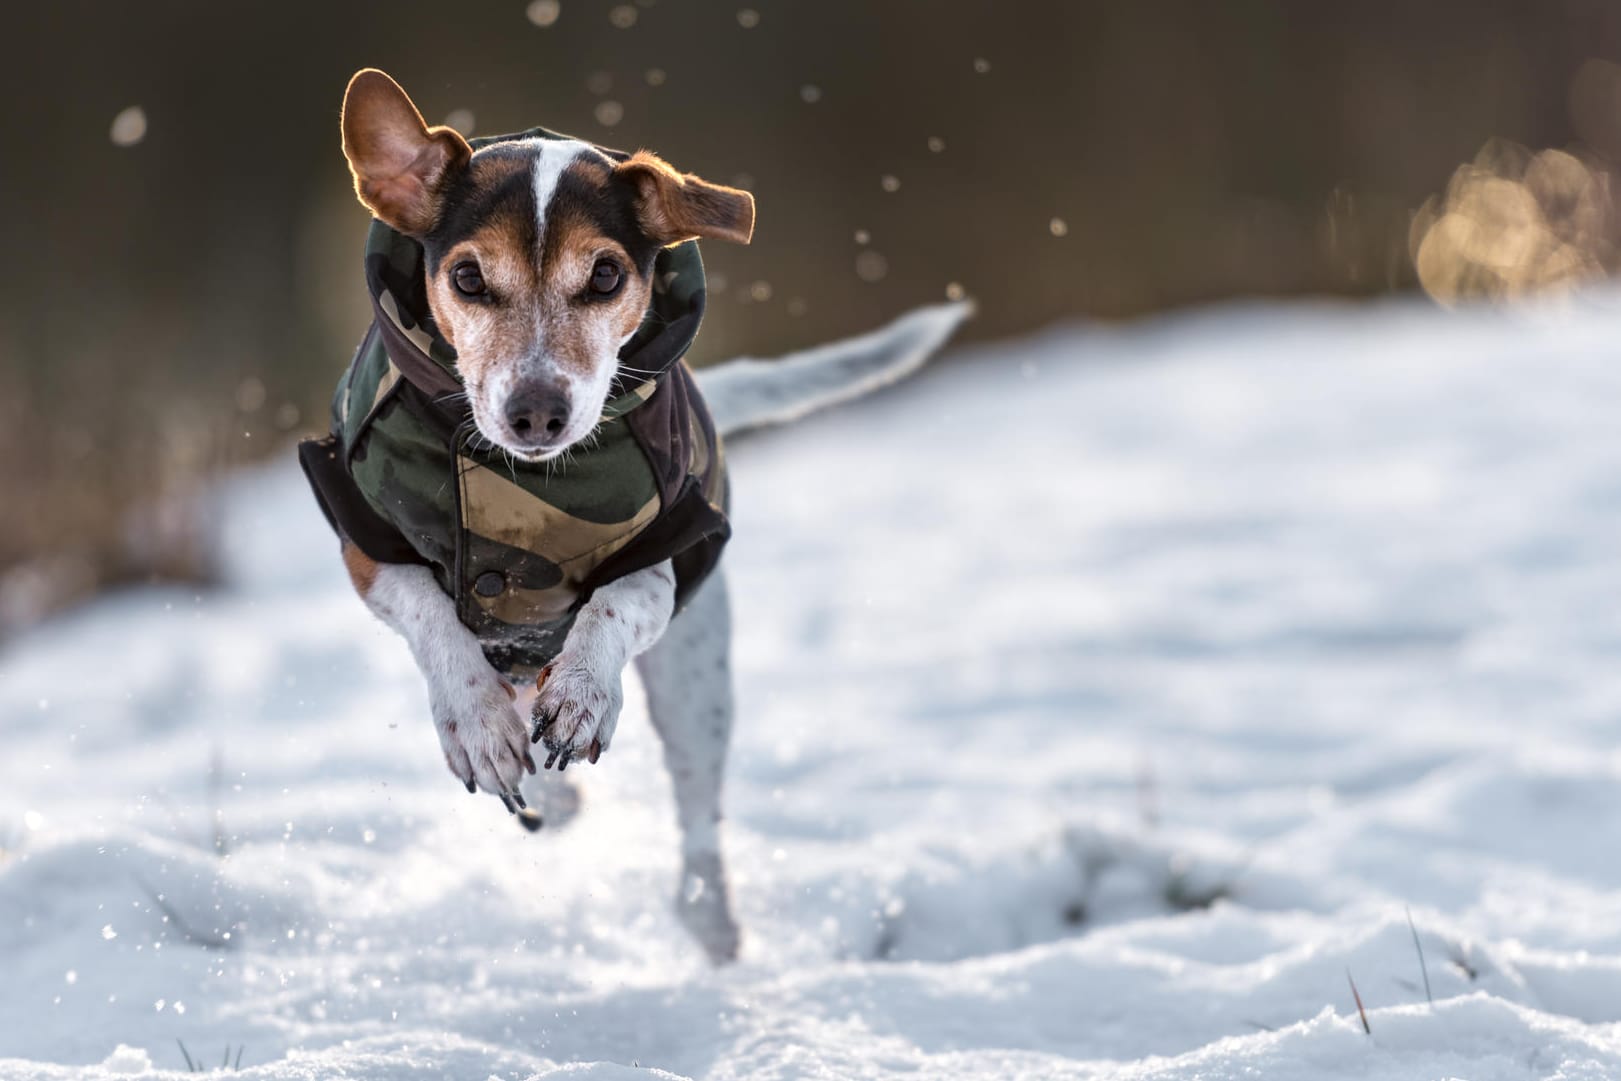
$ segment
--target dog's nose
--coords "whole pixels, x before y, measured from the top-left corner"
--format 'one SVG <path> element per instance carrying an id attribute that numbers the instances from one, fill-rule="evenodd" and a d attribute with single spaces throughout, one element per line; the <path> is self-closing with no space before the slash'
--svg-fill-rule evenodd
<path id="1" fill-rule="evenodd" d="M 568 399 L 556 391 L 521 391 L 508 400 L 506 412 L 507 421 L 515 434 L 527 440 L 542 440 L 555 437 L 563 431 L 568 421 L 570 409 Z"/>

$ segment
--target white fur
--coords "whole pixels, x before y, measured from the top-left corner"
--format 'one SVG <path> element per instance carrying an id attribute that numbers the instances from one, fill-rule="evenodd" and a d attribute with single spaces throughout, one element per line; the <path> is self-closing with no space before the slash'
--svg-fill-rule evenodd
<path id="1" fill-rule="evenodd" d="M 716 567 L 660 641 L 636 660 L 652 721 L 661 741 L 666 767 L 671 777 L 682 846 L 683 868 L 674 900 L 677 914 L 716 963 L 734 958 L 738 949 L 739 931 L 732 913 L 719 836 L 722 784 L 734 713 L 730 660 L 731 620 L 723 568 Z"/>
<path id="2" fill-rule="evenodd" d="M 701 371 L 697 378 L 718 430 L 725 435 L 767 425 L 787 423 L 809 413 L 867 394 L 918 370 L 973 310 L 973 303 L 964 301 L 915 309 L 876 331 L 768 361 L 739 359 Z"/>
<path id="3" fill-rule="evenodd" d="M 475 636 L 458 618 L 452 601 L 425 566 L 382 564 L 364 598 L 375 615 L 405 638 L 428 687 L 431 712 L 449 768 L 464 784 L 471 782 L 495 794 L 516 792 L 526 765 L 528 733 L 513 704 L 513 688 L 489 665 Z"/>
<path id="4" fill-rule="evenodd" d="M 537 217 L 537 232 L 541 245 L 544 245 L 548 209 L 562 174 L 571 162 L 583 155 L 602 156 L 592 146 L 576 140 L 559 140 L 537 139 L 532 141 L 535 159 L 532 167 L 535 204 Z"/>
<path id="5" fill-rule="evenodd" d="M 626 664 L 658 641 L 669 624 L 674 608 L 675 576 L 669 560 L 613 581 L 596 590 L 578 614 L 562 650 L 549 666 L 533 711 L 548 750 L 566 758 L 584 756 L 595 741 L 604 752 L 610 745 L 622 703 L 621 674 Z"/>

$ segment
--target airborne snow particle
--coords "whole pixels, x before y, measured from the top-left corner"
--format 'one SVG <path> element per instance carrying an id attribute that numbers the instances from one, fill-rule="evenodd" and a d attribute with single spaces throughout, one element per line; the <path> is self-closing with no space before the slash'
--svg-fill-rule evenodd
<path id="1" fill-rule="evenodd" d="M 867 250 L 860 253 L 855 260 L 855 267 L 858 277 L 869 283 L 875 283 L 886 277 L 889 269 L 886 258 L 874 250 Z"/>
<path id="2" fill-rule="evenodd" d="M 864 229 L 857 229 L 854 234 L 854 240 L 857 245 L 865 245 L 869 243 L 871 239 L 870 233 Z"/>
<path id="3" fill-rule="evenodd" d="M 101 935 L 104 940 L 111 941 L 117 937 L 117 933 L 109 923 L 101 929 Z"/>
<path id="4" fill-rule="evenodd" d="M 594 110 L 594 116 L 598 123 L 605 127 L 615 127 L 623 118 L 624 112 L 623 107 L 619 102 L 612 100 L 606 100 L 599 103 Z"/>
<path id="5" fill-rule="evenodd" d="M 597 95 L 606 95 L 613 87 L 613 78 L 611 73 L 606 71 L 597 71 L 588 76 L 586 86 L 591 93 Z"/>
<path id="6" fill-rule="evenodd" d="M 891 174 L 886 174 L 881 179 L 881 185 L 884 191 L 891 193 L 898 191 L 901 185 L 899 178 Z"/>
<path id="7" fill-rule="evenodd" d="M 464 108 L 457 108 L 447 114 L 443 122 L 444 126 L 448 127 L 465 136 L 472 134 L 475 126 L 475 115 L 471 110 Z"/>
<path id="8" fill-rule="evenodd" d="M 238 409 L 244 413 L 251 413 L 256 412 L 264 405 L 266 398 L 266 389 L 262 381 L 250 375 L 239 384 L 235 396 Z"/>
<path id="9" fill-rule="evenodd" d="M 765 302 L 771 299 L 773 291 L 769 282 L 761 280 L 751 284 L 748 291 L 749 299 L 760 302 Z"/>
<path id="10" fill-rule="evenodd" d="M 986 58 L 974 58 L 973 65 L 974 71 L 979 74 L 984 74 L 989 72 L 991 67 L 990 63 Z"/>
<path id="11" fill-rule="evenodd" d="M 666 73 L 663 69 L 657 68 L 652 68 L 647 70 L 644 77 L 646 82 L 649 86 L 656 87 L 664 85 L 667 77 Z"/>
<path id="12" fill-rule="evenodd" d="M 757 27 L 760 21 L 760 16 L 758 11 L 750 8 L 745 8 L 738 11 L 737 16 L 737 20 L 740 26 L 745 29 L 751 29 Z"/>
<path id="13" fill-rule="evenodd" d="M 609 13 L 609 22 L 618 29 L 629 29 L 635 25 L 639 14 L 635 6 L 630 4 L 620 4 L 611 9 Z"/>
<path id="14" fill-rule="evenodd" d="M 147 119 L 143 108 L 139 106 L 130 106 L 117 114 L 112 123 L 110 130 L 110 138 L 114 145 L 121 147 L 131 147 L 141 143 L 147 132 Z"/>
<path id="15" fill-rule="evenodd" d="M 804 84 L 800 90 L 800 96 L 803 101 L 808 104 L 813 104 L 821 100 L 822 92 L 818 86 L 811 84 Z"/>
<path id="16" fill-rule="evenodd" d="M 927 145 L 929 150 L 934 153 L 940 153 L 944 151 L 945 147 L 945 141 L 941 138 L 937 136 L 930 136 L 927 141 Z"/>
<path id="17" fill-rule="evenodd" d="M 548 28 L 555 24 L 560 16 L 561 6 L 559 0 L 532 0 L 526 10 L 527 19 L 537 27 Z"/>
<path id="18" fill-rule="evenodd" d="M 945 293 L 948 299 L 954 301 L 959 301 L 963 299 L 965 295 L 964 287 L 959 282 L 951 282 L 946 286 Z"/>
<path id="19" fill-rule="evenodd" d="M 1068 226 L 1064 219 L 1057 217 L 1053 217 L 1049 223 L 1049 230 L 1054 237 L 1063 237 L 1067 235 L 1068 231 Z"/>

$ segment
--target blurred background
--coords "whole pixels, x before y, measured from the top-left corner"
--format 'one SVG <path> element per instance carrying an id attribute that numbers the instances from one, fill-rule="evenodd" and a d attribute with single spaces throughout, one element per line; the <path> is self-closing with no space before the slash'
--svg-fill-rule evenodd
<path id="1" fill-rule="evenodd" d="M 8 11 L 10 55 L 0 74 L 8 111 L 0 221 L 10 256 L 0 266 L 0 436 L 8 464 L 0 490 L 0 635 L 111 585 L 165 579 L 207 581 L 213 570 L 205 484 L 221 468 L 275 454 L 325 423 L 325 402 L 367 320 L 359 251 L 366 224 L 339 152 L 337 113 L 344 82 L 361 65 L 389 70 L 433 121 L 488 135 L 540 124 L 619 148 L 651 147 L 685 170 L 752 189 L 761 209 L 753 247 L 708 246 L 712 308 L 694 362 L 784 350 L 867 328 L 914 304 L 961 294 L 981 301 L 970 336 L 1003 338 L 1066 319 L 1116 320 L 1239 296 L 1423 294 L 1443 303 L 1505 297 L 1606 275 L 1618 257 L 1614 171 L 1621 158 L 1621 6 L 1610 0 L 1369 0 L 1359 4 L 1238 0 L 1079 2 L 568 0 L 231 5 L 165 0 L 121 5 L 65 0 Z"/>

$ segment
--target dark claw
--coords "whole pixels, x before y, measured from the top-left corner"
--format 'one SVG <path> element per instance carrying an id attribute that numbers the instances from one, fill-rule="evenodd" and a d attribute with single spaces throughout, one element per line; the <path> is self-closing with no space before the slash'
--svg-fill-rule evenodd
<path id="1" fill-rule="evenodd" d="M 543 820 L 540 814 L 533 810 L 525 809 L 517 815 L 519 823 L 531 832 L 539 831 L 543 824 Z"/>
<path id="2" fill-rule="evenodd" d="M 530 741 L 532 744 L 540 741 L 546 728 L 549 726 L 553 718 L 548 715 L 539 715 L 534 718 L 535 723 Z"/>
<path id="3" fill-rule="evenodd" d="M 514 791 L 510 794 L 510 800 L 520 808 L 527 809 L 527 805 L 520 792 Z"/>
<path id="4" fill-rule="evenodd" d="M 523 754 L 523 761 L 528 773 L 532 775 L 536 774 L 537 770 L 535 760 L 529 752 L 525 751 Z"/>
<path id="5" fill-rule="evenodd" d="M 499 796 L 509 813 L 516 815 L 518 813 L 513 801 L 506 793 L 500 793 Z"/>
<path id="6" fill-rule="evenodd" d="M 588 751 L 588 761 L 592 764 L 596 764 L 600 756 L 602 749 L 599 739 L 593 739 Z"/>
<path id="7" fill-rule="evenodd" d="M 560 751 L 553 749 L 544 762 L 543 768 L 550 770 L 557 759 L 558 759 Z"/>
<path id="8" fill-rule="evenodd" d="M 558 765 L 558 772 L 563 772 L 566 768 L 572 758 L 572 750 L 565 750 L 562 755 Z"/>
<path id="9" fill-rule="evenodd" d="M 470 779 L 463 781 L 468 793 L 472 794 L 476 793 L 476 785 L 474 781 Z"/>

